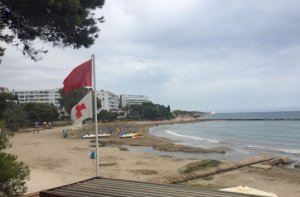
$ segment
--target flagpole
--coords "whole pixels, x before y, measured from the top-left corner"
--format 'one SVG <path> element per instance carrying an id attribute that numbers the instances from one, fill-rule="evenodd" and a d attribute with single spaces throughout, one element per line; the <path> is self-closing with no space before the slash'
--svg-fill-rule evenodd
<path id="1" fill-rule="evenodd" d="M 92 56 L 92 62 L 93 78 L 93 83 L 94 99 L 94 105 L 95 127 L 95 134 L 96 150 L 96 176 L 99 177 L 99 166 L 98 145 L 98 129 L 97 112 L 97 102 L 96 85 L 95 62 L 95 58 L 93 54 Z"/>

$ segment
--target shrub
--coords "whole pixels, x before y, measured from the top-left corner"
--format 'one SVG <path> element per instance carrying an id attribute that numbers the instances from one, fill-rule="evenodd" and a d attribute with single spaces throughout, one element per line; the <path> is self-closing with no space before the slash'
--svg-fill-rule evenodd
<path id="1" fill-rule="evenodd" d="M 0 130 L 6 129 L 5 128 L 5 121 L 4 120 L 0 120 Z"/>
<path id="2" fill-rule="evenodd" d="M 28 180 L 30 172 L 28 166 L 27 166 L 22 162 L 18 162 L 17 160 L 17 156 L 3 152 L 2 150 L 7 148 L 10 146 L 8 138 L 8 134 L 2 133 L 0 135 L 0 196 L 16 196 L 26 192 L 27 189 L 25 185 L 26 180 Z"/>
<path id="3" fill-rule="evenodd" d="M 1 191 L 4 195 L 11 196 L 15 196 L 24 193 L 27 189 L 25 185 L 26 181 L 30 178 L 29 177 L 30 172 L 28 167 L 22 162 L 18 162 L 17 160 L 17 156 L 11 154 L 3 153 L 5 152 L 0 152 L 0 193 L 1 195 Z"/>

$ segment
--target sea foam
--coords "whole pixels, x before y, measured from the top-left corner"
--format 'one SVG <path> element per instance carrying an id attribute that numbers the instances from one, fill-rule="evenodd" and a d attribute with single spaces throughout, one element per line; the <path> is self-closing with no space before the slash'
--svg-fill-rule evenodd
<path id="1" fill-rule="evenodd" d="M 199 137 L 185 135 L 176 133 L 175 131 L 169 130 L 165 130 L 166 133 L 172 135 L 179 137 L 188 138 L 201 141 L 206 141 L 215 143 L 219 143 L 219 141 L 214 139 L 201 138 Z"/>
<path id="2" fill-rule="evenodd" d="M 298 149 L 288 149 L 278 148 L 266 147 L 262 146 L 250 145 L 245 145 L 246 147 L 251 148 L 264 149 L 273 151 L 277 151 L 285 153 L 294 154 L 300 154 L 300 150 Z"/>

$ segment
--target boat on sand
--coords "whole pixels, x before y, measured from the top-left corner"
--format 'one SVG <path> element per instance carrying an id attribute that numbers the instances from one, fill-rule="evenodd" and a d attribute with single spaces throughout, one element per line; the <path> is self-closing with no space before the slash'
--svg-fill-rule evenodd
<path id="1" fill-rule="evenodd" d="M 81 137 L 84 139 L 95 138 L 96 135 L 94 134 L 86 134 Z M 103 138 L 112 136 L 110 135 L 112 134 L 104 133 L 100 133 L 99 132 L 98 137 Z"/>
<path id="2" fill-rule="evenodd" d="M 140 133 L 130 133 L 124 132 L 122 133 L 121 133 L 119 137 L 122 138 L 138 138 L 142 137 L 142 134 Z"/>

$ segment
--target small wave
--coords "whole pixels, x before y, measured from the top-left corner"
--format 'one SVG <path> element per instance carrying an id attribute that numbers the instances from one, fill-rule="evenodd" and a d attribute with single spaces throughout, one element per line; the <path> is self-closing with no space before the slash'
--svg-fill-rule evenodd
<path id="1" fill-rule="evenodd" d="M 278 148 L 266 147 L 262 146 L 248 145 L 244 145 L 247 147 L 252 148 L 265 149 L 269 150 L 282 152 L 285 153 L 296 154 L 300 154 L 300 149 L 286 149 Z"/>
<path id="2" fill-rule="evenodd" d="M 219 141 L 212 139 L 201 138 L 199 137 L 191 136 L 179 134 L 173 131 L 169 130 L 165 130 L 165 132 L 171 135 L 177 136 L 180 137 L 193 139 L 202 141 L 206 141 L 215 143 L 219 143 Z"/>

